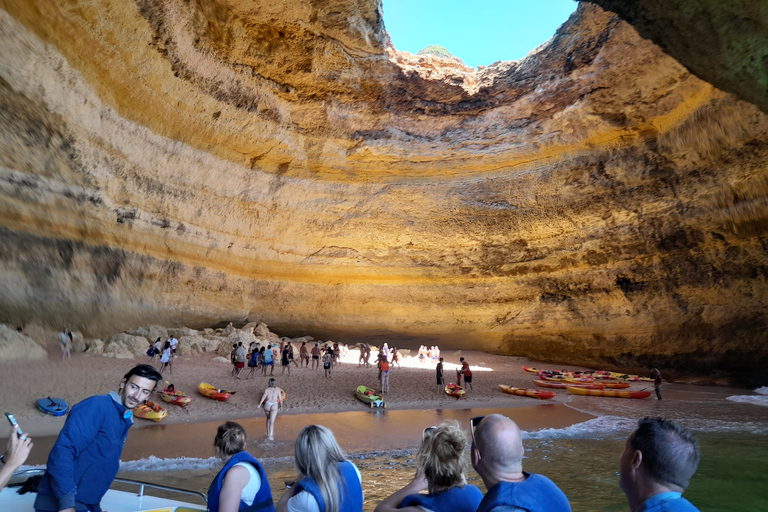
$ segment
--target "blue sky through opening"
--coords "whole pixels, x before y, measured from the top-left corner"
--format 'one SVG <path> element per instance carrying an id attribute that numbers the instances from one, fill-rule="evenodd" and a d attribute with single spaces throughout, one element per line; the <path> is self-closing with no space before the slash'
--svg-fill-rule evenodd
<path id="1" fill-rule="evenodd" d="M 429 45 L 443 46 L 455 56 L 460 58 L 469 66 L 489 65 L 497 61 L 515 60 L 523 57 L 529 52 L 552 37 L 557 29 L 578 6 L 575 0 L 478 0 L 474 1 L 458 0 L 383 0 L 384 18 L 385 24 L 396 49 L 416 54 L 420 50 Z"/>

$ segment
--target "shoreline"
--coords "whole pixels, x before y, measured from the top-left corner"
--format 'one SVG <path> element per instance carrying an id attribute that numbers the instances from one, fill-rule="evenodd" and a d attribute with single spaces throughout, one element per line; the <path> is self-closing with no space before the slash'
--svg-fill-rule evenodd
<path id="1" fill-rule="evenodd" d="M 354 418 L 349 422 L 384 433 L 393 428 L 385 423 L 368 424 L 366 417 L 401 417 L 408 428 L 418 428 L 418 416 L 438 421 L 442 416 L 468 419 L 466 410 L 520 410 L 514 416 L 529 417 L 534 410 L 556 410 L 557 414 L 545 414 L 532 423 L 538 428 L 562 428 L 591 418 L 614 414 L 603 407 L 627 409 L 623 416 L 674 415 L 683 402 L 705 406 L 713 400 L 724 402 L 726 396 L 745 393 L 743 389 L 685 384 L 665 383 L 664 392 L 671 400 L 624 400 L 577 397 L 559 390 L 554 398 L 546 401 L 500 393 L 498 384 L 534 388 L 532 375 L 521 368 L 537 364 L 523 357 L 503 356 L 474 351 L 444 352 L 444 376 L 449 383 L 453 380 L 460 357 L 465 357 L 474 372 L 473 390 L 460 400 L 437 392 L 434 365 L 405 356 L 402 368 L 393 367 L 390 373 L 390 392 L 386 397 L 387 409 L 371 409 L 354 397 L 354 389 L 361 384 L 378 388 L 377 368 L 357 367 L 357 351 L 353 349 L 328 379 L 323 371 L 291 366 L 291 375 L 281 376 L 281 366 L 275 369 L 276 384 L 286 391 L 286 404 L 276 423 L 277 444 L 267 451 L 291 452 L 299 421 L 317 421 L 320 416 L 335 424 L 343 417 Z M 177 447 L 168 452 L 166 431 L 173 433 L 173 438 L 201 444 L 208 448 L 217 425 L 229 419 L 247 425 L 249 440 L 260 440 L 265 430 L 265 415 L 256 407 L 269 379 L 259 374 L 252 378 L 236 379 L 230 376 L 231 365 L 215 359 L 217 354 L 204 353 L 177 357 L 174 363 L 174 374 L 166 373 L 164 378 L 192 397 L 191 403 L 183 408 L 152 398 L 168 410 L 168 415 L 161 423 L 135 418 L 123 458 L 129 461 L 146 452 L 139 444 L 148 442 L 158 453 L 180 453 Z M 122 376 L 136 364 L 148 362 L 148 358 L 120 359 L 74 353 L 70 362 L 50 357 L 46 360 L 10 362 L 0 365 L 3 381 L 0 397 L 5 412 L 13 413 L 24 430 L 37 440 L 30 459 L 31 464 L 43 463 L 66 417 L 47 416 L 36 408 L 36 399 L 48 396 L 64 398 L 71 406 L 90 396 L 116 390 Z M 236 390 L 236 394 L 227 402 L 219 402 L 199 395 L 195 389 L 203 381 L 224 389 Z M 633 383 L 631 389 L 639 390 L 648 387 L 648 383 Z M 408 436 L 410 431 L 397 429 L 400 440 Z M 0 429 L 0 437 L 7 437 L 7 431 Z M 569 369 L 587 369 L 575 366 L 564 366 Z M 206 434 L 198 435 L 202 424 Z M 354 437 L 356 429 L 345 431 Z M 337 424 L 345 432 L 344 423 Z"/>

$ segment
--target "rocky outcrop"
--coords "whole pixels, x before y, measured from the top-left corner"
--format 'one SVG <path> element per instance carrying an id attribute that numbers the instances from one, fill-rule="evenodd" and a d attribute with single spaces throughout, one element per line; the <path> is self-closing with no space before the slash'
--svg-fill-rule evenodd
<path id="1" fill-rule="evenodd" d="M 763 3 L 750 0 L 733 0 L 726 2 L 715 0 L 637 0 L 629 2 L 621 0 L 591 0 L 596 4 L 619 15 L 623 19 L 631 23 L 641 36 L 650 39 L 697 76 L 721 89 L 732 93 L 760 107 L 763 112 L 768 112 L 768 64 L 768 16 Z"/>
<path id="2" fill-rule="evenodd" d="M 0 361 L 8 361 L 34 359 L 43 359 L 47 358 L 47 352 L 39 345 L 35 341 L 21 333 L 0 323 Z"/>
<path id="3" fill-rule="evenodd" d="M 104 347 L 102 355 L 105 357 L 122 358 L 132 358 L 135 356 L 145 355 L 150 346 L 149 340 L 142 336 L 136 336 L 124 333 L 119 333 L 108 339 Z"/>
<path id="4" fill-rule="evenodd" d="M 362 337 L 377 345 L 394 337 L 407 345 L 475 348 L 558 361 L 630 369 L 654 363 L 694 374 L 748 376 L 768 362 L 768 122 L 753 94 L 765 84 L 759 74 L 746 73 L 734 97 L 726 75 L 741 76 L 720 50 L 710 79 L 693 64 L 701 58 L 671 43 L 660 42 L 669 54 L 616 15 L 584 2 L 548 43 L 520 61 L 496 63 L 478 72 L 453 60 L 399 53 L 389 42 L 377 0 L 300 1 L 170 0 L 67 2 L 56 0 L 3 0 L 0 11 L 0 321 L 74 325 L 87 336 L 105 336 L 134 325 L 206 326 L 265 322 L 285 336 L 304 335 L 353 343 Z M 721 22 L 713 9 L 691 19 L 678 1 L 664 13 L 646 8 L 624 15 L 651 37 L 662 26 L 668 42 L 687 29 L 681 22 L 654 24 L 671 18 L 694 20 L 691 33 Z M 762 54 L 750 42 L 734 65 Z"/>

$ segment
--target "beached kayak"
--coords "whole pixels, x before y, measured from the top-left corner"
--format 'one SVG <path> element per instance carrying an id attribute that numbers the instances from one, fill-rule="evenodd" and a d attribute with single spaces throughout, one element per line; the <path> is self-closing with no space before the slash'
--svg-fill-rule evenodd
<path id="1" fill-rule="evenodd" d="M 651 397 L 651 392 L 647 391 L 633 391 L 610 389 L 586 389 L 581 387 L 567 386 L 567 391 L 573 394 L 580 395 L 621 398 L 640 399 Z"/>
<path id="2" fill-rule="evenodd" d="M 584 383 L 576 384 L 564 382 L 553 382 L 536 379 L 532 381 L 538 386 L 541 387 L 557 389 L 565 389 L 569 386 L 583 387 L 589 389 L 604 389 L 604 383 Z"/>
<path id="3" fill-rule="evenodd" d="M 372 408 L 375 407 L 381 407 L 386 408 L 386 405 L 382 396 L 376 394 L 375 390 L 362 385 L 361 385 L 356 388 L 355 395 L 359 400 L 368 405 Z"/>
<path id="4" fill-rule="evenodd" d="M 550 399 L 554 397 L 555 393 L 551 391 L 543 391 L 535 389 L 519 388 L 506 385 L 499 384 L 498 386 L 501 391 L 505 393 L 514 395 L 523 396 L 540 399 Z"/>
<path id="5" fill-rule="evenodd" d="M 631 385 L 627 382 L 617 382 L 599 381 L 599 384 L 602 385 L 607 389 L 625 389 L 630 388 Z M 595 384 L 598 384 L 596 381 Z"/>
<path id="6" fill-rule="evenodd" d="M 622 374 L 614 372 L 610 374 L 612 378 L 626 381 L 639 382 L 654 382 L 654 379 L 647 377 L 643 377 L 636 375 Z"/>
<path id="7" fill-rule="evenodd" d="M 163 401 L 180 406 L 185 406 L 192 400 L 189 396 L 182 392 L 174 388 L 173 385 L 170 385 L 165 387 L 162 391 L 158 392 L 158 393 Z"/>
<path id="8" fill-rule="evenodd" d="M 534 373 L 538 373 L 542 370 L 536 369 L 538 368 L 524 366 L 522 367 L 524 371 Z"/>
<path id="9" fill-rule="evenodd" d="M 445 386 L 445 393 L 456 398 L 460 398 L 464 396 L 466 392 L 462 386 L 450 383 Z"/>
<path id="10" fill-rule="evenodd" d="M 198 388 L 198 392 L 202 395 L 219 401 L 227 401 L 235 393 L 232 391 L 222 390 L 215 387 L 209 384 L 205 383 L 201 383 Z"/>
<path id="11" fill-rule="evenodd" d="M 144 402 L 146 403 L 141 404 L 134 408 L 133 413 L 135 417 L 151 420 L 158 422 L 167 416 L 167 411 L 159 405 L 149 401 Z"/>

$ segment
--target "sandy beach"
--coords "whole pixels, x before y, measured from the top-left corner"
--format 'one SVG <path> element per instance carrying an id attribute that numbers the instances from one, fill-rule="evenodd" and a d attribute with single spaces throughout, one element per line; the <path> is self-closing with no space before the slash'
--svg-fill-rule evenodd
<path id="1" fill-rule="evenodd" d="M 523 370 L 522 366 L 537 366 L 526 358 L 495 355 L 474 351 L 443 352 L 446 381 L 452 381 L 461 356 L 470 363 L 474 373 L 473 388 L 460 400 L 436 392 L 434 363 L 420 363 L 415 357 L 404 357 L 400 368 L 394 366 L 390 375 L 390 392 L 386 397 L 387 411 L 527 407 L 542 404 L 565 404 L 577 398 L 561 390 L 553 399 L 543 401 L 500 393 L 498 383 L 521 387 L 534 387 L 531 374 Z M 55 436 L 66 418 L 44 415 L 35 406 L 37 398 L 50 396 L 63 398 L 72 405 L 90 396 L 116 390 L 121 377 L 135 364 L 150 362 L 149 358 L 119 359 L 74 353 L 70 361 L 63 361 L 51 353 L 47 360 L 13 362 L 1 365 L 3 387 L 0 396 L 4 411 L 12 412 L 26 431 L 35 436 Z M 216 354 L 204 353 L 177 357 L 172 372 L 165 371 L 163 378 L 191 396 L 192 402 L 184 408 L 154 400 L 168 408 L 168 415 L 160 425 L 188 424 L 264 417 L 257 405 L 269 379 L 259 371 L 248 379 L 249 367 L 245 368 L 241 380 L 230 376 L 231 365 L 216 359 Z M 362 384 L 378 389 L 377 368 L 358 367 L 358 351 L 353 348 L 327 379 L 322 369 L 315 370 L 293 366 L 289 375 L 278 366 L 274 370 L 277 385 L 285 390 L 287 398 L 282 415 L 352 412 L 369 410 L 354 396 L 353 389 Z M 724 397 L 744 390 L 682 384 L 665 384 L 665 394 L 682 393 L 689 399 L 699 393 L 708 397 L 714 394 Z M 198 395 L 197 386 L 202 382 L 237 392 L 228 402 L 220 402 Z M 633 401 L 641 414 L 652 405 L 657 410 L 664 405 L 653 400 Z M 134 430 L 159 424 L 136 418 Z M 635 383 L 631 389 L 649 389 L 649 383 Z M 567 416 L 563 407 L 559 416 Z M 573 365 L 567 369 L 584 369 Z M 574 417 L 574 422 L 584 420 Z"/>
<path id="2" fill-rule="evenodd" d="M 150 362 L 149 358 L 119 359 L 73 353 L 71 361 L 62 361 L 52 353 L 47 360 L 6 363 L 1 366 L 3 386 L 0 397 L 5 411 L 14 413 L 24 429 L 37 436 L 56 434 L 63 424 L 65 418 L 43 415 L 35 405 L 37 398 L 49 396 L 64 398 L 71 405 L 95 394 L 103 394 L 116 389 L 123 375 L 136 364 Z M 455 381 L 455 371 L 462 356 L 470 363 L 474 373 L 474 388 L 461 401 L 436 391 L 434 363 L 420 363 L 413 357 L 405 357 L 400 368 L 394 365 L 390 375 L 390 392 L 386 400 L 387 410 L 526 406 L 540 401 L 502 394 L 496 385 L 505 384 L 522 387 L 534 387 L 531 382 L 532 374 L 522 371 L 522 365 L 535 365 L 525 358 L 493 355 L 474 351 L 444 353 L 444 374 L 447 382 Z M 247 378 L 250 369 L 246 367 L 240 380 L 230 376 L 231 365 L 216 359 L 216 354 L 205 353 L 175 358 L 173 373 L 166 371 L 162 377 L 192 397 L 191 403 L 183 408 L 168 404 L 168 415 L 161 423 L 172 424 L 245 418 L 264 414 L 256 407 L 269 379 L 258 371 L 253 377 Z M 360 384 L 379 389 L 377 368 L 358 367 L 358 350 L 351 349 L 340 365 L 335 366 L 331 377 L 326 378 L 322 369 L 314 370 L 291 365 L 291 372 L 283 375 L 281 366 L 273 368 L 277 385 L 285 390 L 287 398 L 283 414 L 308 414 L 366 410 L 367 406 L 355 398 L 353 391 Z M 203 397 L 196 392 L 201 381 L 236 393 L 228 402 L 220 402 Z M 134 429 L 154 424 L 154 422 L 136 419 Z M 562 402 L 562 397 L 556 396 L 550 403 Z"/>

